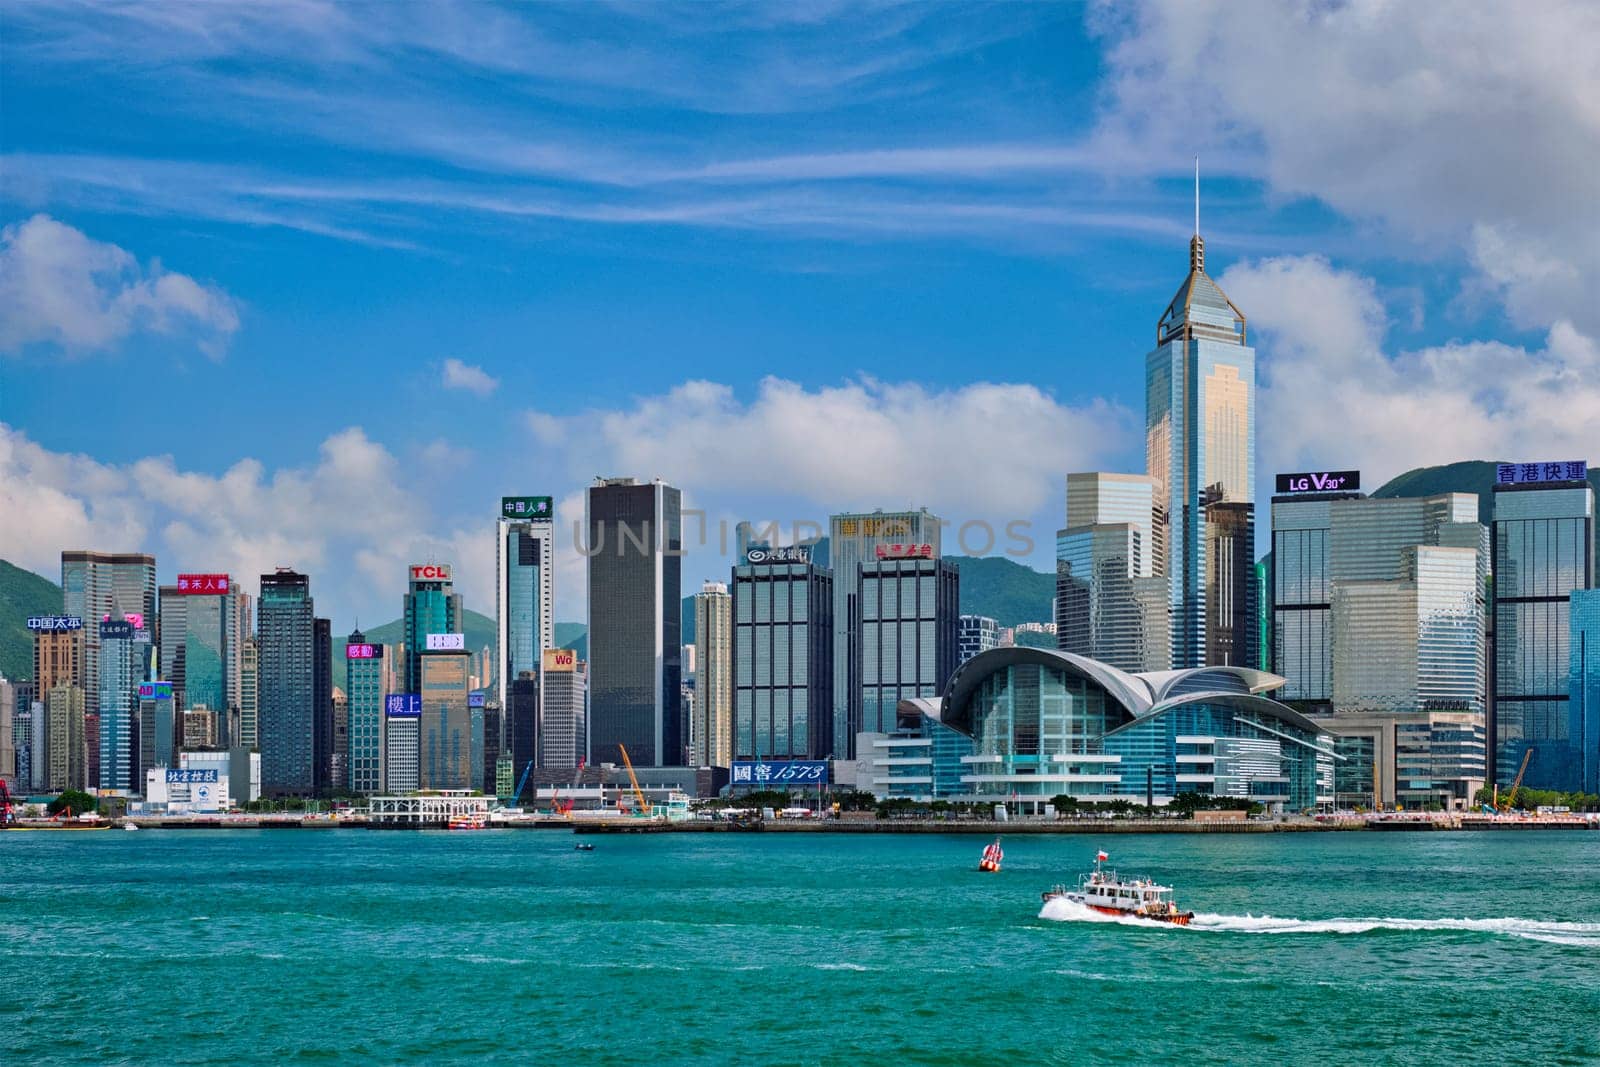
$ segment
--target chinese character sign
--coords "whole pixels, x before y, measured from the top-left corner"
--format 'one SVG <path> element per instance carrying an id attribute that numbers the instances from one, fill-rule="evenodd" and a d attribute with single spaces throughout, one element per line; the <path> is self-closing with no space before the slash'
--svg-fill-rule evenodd
<path id="1" fill-rule="evenodd" d="M 513 519 L 550 519 L 553 515 L 553 498 L 548 496 L 536 496 L 532 497 L 502 497 L 502 517 Z"/>
<path id="2" fill-rule="evenodd" d="M 388 718 L 419 718 L 422 711 L 422 703 L 420 694 L 390 694 L 385 699 L 385 713 Z"/>
<path id="3" fill-rule="evenodd" d="M 753 546 L 746 550 L 745 559 L 748 564 L 787 563 L 807 563 L 810 559 L 810 549 L 803 546 L 789 546 L 774 548 Z"/>
<path id="4" fill-rule="evenodd" d="M 829 763 L 825 761 L 737 761 L 730 766 L 730 779 L 733 784 L 777 788 L 821 786 L 829 782 Z"/>
<path id="5" fill-rule="evenodd" d="M 81 630 L 84 622 L 80 616 L 57 615 L 50 616 L 39 616 L 29 617 L 27 621 L 27 628 L 32 631 L 38 631 L 43 632 L 65 630 Z"/>
<path id="6" fill-rule="evenodd" d="M 190 595 L 219 595 L 228 593 L 230 581 L 228 574 L 178 574 L 176 590 L 179 594 Z"/>
<path id="7" fill-rule="evenodd" d="M 165 781 L 169 784 L 196 784 L 201 783 L 216 784 L 218 780 L 218 771 L 214 769 L 167 769 L 165 773 Z"/>
<path id="8" fill-rule="evenodd" d="M 485 706 L 486 698 L 486 694 L 482 691 L 470 691 L 468 694 L 468 708 L 481 708 Z"/>
<path id="9" fill-rule="evenodd" d="M 1498 464 L 1496 468 L 1496 483 L 1500 485 L 1529 484 L 1568 481 L 1584 481 L 1587 477 L 1587 461 L 1568 461 L 1533 463 Z"/>
<path id="10" fill-rule="evenodd" d="M 425 638 L 425 648 L 429 651 L 460 651 L 465 649 L 464 634 L 458 633 L 448 634 L 427 634 Z"/>
<path id="11" fill-rule="evenodd" d="M 347 659 L 368 659 L 379 658 L 378 646 L 371 644 L 347 644 L 346 649 Z"/>
<path id="12" fill-rule="evenodd" d="M 892 543 L 875 546 L 875 554 L 878 559 L 912 559 L 919 558 L 930 559 L 935 558 L 932 543 Z"/>

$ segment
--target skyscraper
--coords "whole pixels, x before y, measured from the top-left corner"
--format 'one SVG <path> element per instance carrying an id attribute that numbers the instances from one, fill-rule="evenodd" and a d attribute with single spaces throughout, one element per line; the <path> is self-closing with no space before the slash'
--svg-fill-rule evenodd
<path id="1" fill-rule="evenodd" d="M 862 692 L 858 702 L 864 713 L 857 732 L 895 733 L 900 699 L 938 696 L 958 664 L 959 575 L 955 566 L 947 561 L 923 556 L 899 556 L 892 546 L 886 556 L 860 564 L 854 608 L 858 616 L 855 627 Z"/>
<path id="2" fill-rule="evenodd" d="M 1067 526 L 1057 533 L 1057 576 L 1055 610 L 1057 647 L 1134 672 L 1166 669 L 1170 661 L 1167 582 L 1159 576 L 1153 537 L 1154 517 L 1153 480 L 1147 476 L 1091 472 L 1070 474 L 1067 480 Z"/>
<path id="3" fill-rule="evenodd" d="M 1595 500 L 1584 463 L 1500 464 L 1493 492 L 1494 655 L 1492 662 L 1491 742 L 1493 746 L 1493 780 L 1508 786 L 1517 774 L 1524 754 L 1531 751 L 1523 784 L 1529 788 L 1573 790 L 1579 773 L 1570 749 L 1570 598 L 1573 591 L 1595 587 Z"/>
<path id="4" fill-rule="evenodd" d="M 837 757 L 853 757 L 854 735 L 862 730 L 862 665 L 852 657 L 861 646 L 857 634 L 852 628 L 859 615 L 854 603 L 859 587 L 861 563 L 877 559 L 876 549 L 897 544 L 927 546 L 932 559 L 941 557 L 941 520 L 924 509 L 912 512 L 843 513 L 831 516 L 828 542 L 833 576 L 834 675 L 833 740 L 830 753 Z"/>
<path id="5" fill-rule="evenodd" d="M 545 651 L 541 687 L 539 691 L 538 760 L 540 766 L 555 769 L 577 768 L 584 760 L 587 742 L 586 702 L 587 688 L 587 665 L 569 649 Z"/>
<path id="6" fill-rule="evenodd" d="M 1600 589 L 1574 590 L 1570 598 L 1569 681 L 1569 736 L 1576 768 L 1577 790 L 1592 795 L 1600 794 Z"/>
<path id="7" fill-rule="evenodd" d="M 421 684 L 421 655 L 430 648 L 429 635 L 463 635 L 463 614 L 461 598 L 453 589 L 451 566 L 445 562 L 410 565 L 408 590 L 403 600 L 404 642 L 403 650 L 406 692 L 419 693 Z M 465 651 L 464 639 L 447 641 L 448 651 Z"/>
<path id="8" fill-rule="evenodd" d="M 524 670 L 511 682 L 508 693 L 508 704 L 504 713 L 504 750 L 512 759 L 514 775 L 518 778 L 529 765 L 540 762 L 539 742 L 540 690 L 539 672 Z M 546 657 L 559 654 L 547 650 Z M 572 656 L 570 651 L 564 655 Z"/>
<path id="9" fill-rule="evenodd" d="M 120 612 L 122 617 L 140 628 L 150 625 L 156 616 L 155 557 L 138 553 L 112 554 L 70 549 L 61 553 L 64 613 L 84 619 L 83 686 L 85 715 L 97 715 L 99 691 L 99 635 L 97 623 Z"/>
<path id="10" fill-rule="evenodd" d="M 471 654 L 465 650 L 435 650 L 422 651 L 419 661 L 422 712 L 419 724 L 419 789 L 469 789 L 477 787 L 477 775 L 481 765 L 481 732 L 475 744 L 469 694 L 468 674 Z M 481 712 L 477 722 L 481 731 Z"/>
<path id="11" fill-rule="evenodd" d="M 1204 245 L 1198 229 L 1190 244 L 1190 273 L 1158 321 L 1156 345 L 1146 359 L 1148 471 L 1154 482 L 1153 541 L 1163 549 L 1155 570 L 1168 579 L 1173 669 L 1227 663 L 1254 664 L 1252 568 L 1233 567 L 1226 575 L 1213 574 L 1218 538 L 1228 538 L 1230 551 L 1252 552 L 1256 381 L 1253 349 L 1247 345 L 1246 318 L 1205 272 Z"/>
<path id="12" fill-rule="evenodd" d="M 695 692 L 694 713 L 696 717 L 694 766 L 727 766 L 730 759 L 733 694 L 732 674 L 733 662 L 732 601 L 726 583 L 707 581 L 695 598 Z M 831 716 L 831 688 L 829 706 Z"/>
<path id="13" fill-rule="evenodd" d="M 994 618 L 978 615 L 961 615 L 959 619 L 958 652 L 958 666 L 979 653 L 998 646 L 998 623 Z"/>
<path id="14" fill-rule="evenodd" d="M 331 620 L 324 618 L 313 618 L 312 672 L 313 676 L 312 692 L 313 758 L 313 791 L 319 796 L 326 796 L 332 791 L 335 771 L 335 716 L 332 674 L 332 645 Z"/>
<path id="15" fill-rule="evenodd" d="M 160 586 L 160 658 L 162 678 L 171 681 L 181 709 L 203 706 L 219 713 L 219 742 L 227 748 L 241 743 L 232 724 L 240 712 L 242 688 L 241 671 L 242 634 L 249 633 L 248 621 L 241 628 L 241 617 L 250 600 L 225 574 L 179 574 L 176 584 Z"/>
<path id="16" fill-rule="evenodd" d="M 510 683 L 524 671 L 538 672 L 544 649 L 554 648 L 554 522 L 552 497 L 503 497 L 496 525 L 496 610 L 498 655 L 493 672 L 500 707 L 507 708 Z"/>
<path id="17" fill-rule="evenodd" d="M 0 781 L 4 781 L 8 788 L 15 792 L 18 776 L 16 757 L 15 730 L 16 692 L 12 682 L 0 674 Z"/>
<path id="18" fill-rule="evenodd" d="M 258 687 L 259 671 L 259 645 L 253 636 L 241 642 L 240 663 L 240 734 L 237 744 L 246 749 L 258 749 L 259 691 Z"/>
<path id="19" fill-rule="evenodd" d="M 641 766 L 679 766 L 687 759 L 680 726 L 681 649 L 681 496 L 679 490 L 658 480 L 644 485 L 631 478 L 599 479 L 587 490 L 585 508 L 588 559 L 589 673 L 588 755 L 593 763 L 621 763 L 620 746 L 626 746 L 632 763 Z"/>
<path id="20" fill-rule="evenodd" d="M 266 795 L 312 795 L 316 788 L 314 735 L 316 714 L 314 653 L 315 641 L 314 605 L 307 576 L 281 567 L 275 573 L 261 575 L 258 608 L 258 744 L 261 755 L 262 792 Z"/>
<path id="21" fill-rule="evenodd" d="M 98 623 L 100 642 L 99 745 L 99 788 L 127 792 L 142 792 L 143 783 L 137 778 L 137 695 L 148 644 L 136 639 L 133 624 L 124 619 L 114 618 Z"/>
<path id="22" fill-rule="evenodd" d="M 50 688 L 45 697 L 43 710 L 47 736 L 44 788 L 52 792 L 90 788 L 87 776 L 84 690 L 77 685 L 63 683 Z"/>
<path id="23" fill-rule="evenodd" d="M 729 754 L 733 760 L 825 758 L 833 752 L 833 580 L 830 571 L 813 563 L 806 547 L 751 548 L 733 571 L 732 624 L 732 734 Z"/>
<path id="24" fill-rule="evenodd" d="M 384 699 L 387 694 L 384 685 L 384 645 L 370 643 L 360 630 L 354 630 L 345 641 L 345 691 L 347 696 L 348 780 L 344 785 L 353 793 L 364 796 L 379 794 L 383 788 L 383 753 Z"/>
<path id="25" fill-rule="evenodd" d="M 1330 541 L 1334 500 L 1360 500 L 1358 472 L 1342 472 L 1356 477 L 1339 479 L 1337 490 L 1279 493 L 1271 501 L 1272 550 L 1271 587 L 1266 596 L 1271 610 L 1271 670 L 1287 679 L 1287 684 L 1275 696 L 1302 711 L 1321 713 L 1332 711 L 1332 661 Z M 1298 482 L 1292 474 L 1279 479 L 1285 490 L 1311 481 Z"/>

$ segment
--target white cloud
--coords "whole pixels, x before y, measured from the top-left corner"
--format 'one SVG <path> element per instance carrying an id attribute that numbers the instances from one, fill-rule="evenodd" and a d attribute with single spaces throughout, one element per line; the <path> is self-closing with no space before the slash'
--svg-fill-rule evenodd
<path id="1" fill-rule="evenodd" d="M 1218 280 L 1228 294 L 1248 312 L 1260 358 L 1259 471 L 1360 467 L 1373 487 L 1410 468 L 1469 459 L 1508 460 L 1596 457 L 1600 423 L 1600 345 L 1564 320 L 1550 330 L 1543 348 L 1532 350 L 1498 342 L 1458 342 L 1394 354 L 1384 349 L 1388 320 L 1377 286 L 1370 278 L 1335 268 L 1321 257 L 1288 257 L 1236 265 Z"/>
<path id="2" fill-rule="evenodd" d="M 997 519 L 1030 518 L 1058 497 L 1066 471 L 1091 468 L 1133 446 L 1132 414 L 1092 397 L 1070 406 L 1031 385 L 979 382 L 948 390 L 868 379 L 814 390 L 773 376 L 760 381 L 753 398 L 741 400 L 727 384 L 689 381 L 664 394 L 637 398 L 628 407 L 560 417 L 530 412 L 529 430 L 579 478 L 601 472 L 663 478 L 698 495 L 713 508 L 730 496 L 749 502 L 778 498 L 821 510 L 923 504 L 957 514 Z"/>
<path id="3" fill-rule="evenodd" d="M 487 373 L 479 366 L 467 364 L 453 357 L 446 359 L 443 366 L 442 384 L 447 388 L 464 390 L 485 398 L 498 388 L 500 381 Z"/>
<path id="4" fill-rule="evenodd" d="M 59 573 L 59 553 L 67 548 L 152 552 L 165 579 L 180 570 L 227 571 L 253 592 L 261 575 L 282 564 L 310 573 L 320 613 L 333 613 L 337 625 L 348 625 L 356 612 L 371 625 L 399 614 L 407 562 L 430 557 L 455 563 L 456 583 L 471 608 L 492 610 L 493 551 L 489 525 L 447 521 L 434 515 L 393 454 L 354 427 L 332 435 L 323 442 L 314 464 L 268 471 L 257 459 L 241 459 L 218 475 L 180 469 L 170 456 L 147 457 L 126 465 L 104 464 L 90 458 L 47 450 L 18 429 L 0 423 L 0 558 L 46 575 Z"/>
<path id="5" fill-rule="evenodd" d="M 109 349 L 136 332 L 148 331 L 164 335 L 189 333 L 208 356 L 219 357 L 239 325 L 237 306 L 226 293 L 183 274 L 166 271 L 157 260 L 142 269 L 134 256 L 116 245 L 95 241 L 77 229 L 41 214 L 0 231 L 0 351 L 16 352 L 31 344 L 54 344 L 70 353 Z"/>
<path id="6" fill-rule="evenodd" d="M 1600 6 L 1580 0 L 1451 4 L 1353 2 L 1239 3 L 1232 0 L 1199 0 L 1189 3 L 1148 3 L 1124 21 L 1122 8 L 1101 12 L 1110 40 L 1109 110 L 1099 136 L 1114 151 L 1171 154 L 1173 144 L 1231 157 L 1258 156 L 1265 180 L 1280 194 L 1317 197 L 1352 219 L 1374 221 L 1431 253 L 1443 241 L 1460 250 L 1504 297 L 1516 322 L 1541 328 L 1566 317 L 1592 336 L 1600 334 L 1600 304 L 1591 298 L 1600 268 L 1600 214 L 1594 210 L 1595 174 L 1600 165 L 1600 65 L 1593 62 L 1593 42 L 1600 38 Z"/>

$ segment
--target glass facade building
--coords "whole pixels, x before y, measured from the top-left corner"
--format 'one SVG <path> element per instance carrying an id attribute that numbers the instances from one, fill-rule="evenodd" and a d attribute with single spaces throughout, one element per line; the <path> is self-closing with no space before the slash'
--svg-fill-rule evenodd
<path id="1" fill-rule="evenodd" d="M 1487 747 L 1484 717 L 1476 712 L 1407 711 L 1394 713 L 1341 712 L 1328 716 L 1318 716 L 1316 721 L 1335 735 L 1335 749 L 1343 758 L 1335 772 L 1335 804 L 1341 808 L 1383 808 L 1466 810 L 1484 781 Z"/>
<path id="2" fill-rule="evenodd" d="M 1213 573 L 1217 539 L 1222 536 L 1252 552 L 1256 393 L 1254 351 L 1247 343 L 1246 318 L 1205 272 L 1203 240 L 1197 234 L 1190 243 L 1191 271 L 1157 323 L 1157 347 L 1146 356 L 1146 467 L 1153 481 L 1153 542 L 1163 550 L 1154 572 L 1166 577 L 1171 624 L 1171 667 L 1189 668 L 1217 662 L 1254 663 L 1253 570 L 1232 566 L 1226 574 Z"/>
<path id="3" fill-rule="evenodd" d="M 1142 528 L 1130 522 L 1071 527 L 1058 531 L 1055 613 L 1057 647 L 1063 651 L 1088 656 L 1129 671 L 1164 670 L 1170 661 L 1167 586 L 1163 577 L 1139 577 L 1148 553 Z"/>
<path id="4" fill-rule="evenodd" d="M 974 656 L 997 646 L 998 642 L 998 623 L 994 618 L 977 615 L 962 615 L 959 620 L 958 641 L 958 664 L 966 662 Z"/>
<path id="5" fill-rule="evenodd" d="M 134 553 L 106 553 L 75 550 L 61 552 L 61 565 L 64 614 L 80 616 L 85 621 L 82 684 L 87 715 L 97 715 L 99 694 L 99 633 L 95 624 L 107 618 L 118 617 L 137 621 L 149 627 L 155 619 L 157 588 L 154 556 Z"/>
<path id="6" fill-rule="evenodd" d="M 599 479 L 586 493 L 585 522 L 587 533 L 589 690 L 587 751 L 590 762 L 622 764 L 620 749 L 625 746 L 635 766 L 682 766 L 688 758 L 681 727 L 682 645 L 681 570 L 682 539 L 680 490 L 659 481 L 641 484 L 630 478 Z"/>
<path id="7" fill-rule="evenodd" d="M 874 789 L 893 795 L 1007 802 L 1029 812 L 1043 812 L 1053 797 L 1064 794 L 1089 801 L 1150 798 L 1163 805 L 1182 792 L 1249 798 L 1277 810 L 1301 810 L 1331 805 L 1337 756 L 1328 731 L 1291 709 L 1259 694 L 1281 684 L 1281 678 L 1252 669 L 1229 667 L 1134 675 L 1071 653 L 1015 647 L 991 650 L 962 665 L 939 698 L 904 701 L 900 734 L 874 739 Z"/>
<path id="8" fill-rule="evenodd" d="M 575 660 L 553 671 L 548 664 L 551 657 L 547 654 L 547 663 L 539 696 L 540 701 L 538 734 L 539 766 L 554 769 L 574 769 L 586 760 L 587 718 L 586 702 L 588 674 L 586 662 Z"/>
<path id="9" fill-rule="evenodd" d="M 878 547 L 896 544 L 929 545 L 932 557 L 941 557 L 941 519 L 925 510 L 901 512 L 840 513 L 830 517 L 827 551 L 834 582 L 833 624 L 834 628 L 833 741 L 830 750 L 837 755 L 853 757 L 855 735 L 863 730 L 862 681 L 858 632 L 852 629 L 860 615 L 855 602 L 862 563 L 876 560 Z"/>
<path id="10" fill-rule="evenodd" d="M 695 766 L 728 766 L 731 759 L 734 691 L 733 680 L 733 615 L 732 598 L 725 583 L 706 582 L 695 599 L 695 685 L 693 706 L 694 724 L 692 741 Z M 827 688 L 828 712 L 831 716 L 831 688 Z M 831 641 L 831 629 L 823 640 Z"/>
<path id="11" fill-rule="evenodd" d="M 385 690 L 385 646 L 368 642 L 364 634 L 357 629 L 346 638 L 344 689 L 347 701 L 348 779 L 346 786 L 352 793 L 363 796 L 381 794 L 384 788 L 383 741 Z"/>
<path id="12" fill-rule="evenodd" d="M 1577 791 L 1600 796 L 1600 588 L 1572 592 L 1570 600 L 1569 637 L 1570 662 L 1569 679 L 1569 732 Z"/>
<path id="13" fill-rule="evenodd" d="M 419 789 L 474 789 L 479 785 L 477 775 L 482 763 L 481 708 L 475 720 L 469 705 L 469 654 L 465 651 L 424 651 L 419 658 L 422 713 L 419 723 Z"/>
<path id="14" fill-rule="evenodd" d="M 510 683 L 524 671 L 539 672 L 543 651 L 554 647 L 554 546 L 555 534 L 553 516 L 537 518 L 499 518 L 496 525 L 498 658 L 493 672 L 500 705 L 507 708 Z"/>
<path id="15" fill-rule="evenodd" d="M 99 739 L 99 789 L 127 792 L 142 792 L 143 782 L 136 778 L 138 730 L 137 715 L 138 685 L 143 679 L 149 644 L 135 639 L 131 624 L 124 620 L 115 619 L 99 623 L 100 648 Z"/>
<path id="16" fill-rule="evenodd" d="M 1593 490 L 1585 481 L 1495 486 L 1493 523 L 1494 633 L 1492 725 L 1496 781 L 1507 785 L 1516 777 L 1525 753 L 1530 753 L 1523 784 L 1531 788 L 1569 790 L 1576 787 L 1577 770 L 1570 745 L 1570 598 L 1573 591 L 1595 587 L 1595 503 Z"/>
<path id="17" fill-rule="evenodd" d="M 732 569 L 732 733 L 729 748 L 733 760 L 822 759 L 833 753 L 833 577 L 829 571 L 806 561 L 740 563 Z M 701 662 L 701 679 L 707 679 L 706 662 Z"/>
<path id="18" fill-rule="evenodd" d="M 855 732 L 890 733 L 896 729 L 898 704 L 902 699 L 935 696 L 942 690 L 958 663 L 959 579 L 955 565 L 941 559 L 876 559 L 859 565 L 854 609 L 859 616 L 852 627 L 856 635 L 853 659 L 859 664 L 861 729 Z"/>
<path id="19" fill-rule="evenodd" d="M 314 606 L 307 575 L 281 568 L 274 573 L 261 575 L 258 608 L 258 741 L 261 757 L 262 790 L 264 795 L 310 795 L 315 791 L 314 756 L 315 681 L 314 656 L 315 635 Z"/>
<path id="20" fill-rule="evenodd" d="M 453 590 L 449 564 L 435 564 L 435 573 L 442 572 L 446 577 L 419 576 L 416 567 L 412 569 L 403 603 L 404 636 L 403 657 L 406 693 L 419 693 L 421 684 L 422 657 L 427 649 L 427 637 L 432 634 L 455 634 L 463 632 L 463 616 L 461 596 Z"/>

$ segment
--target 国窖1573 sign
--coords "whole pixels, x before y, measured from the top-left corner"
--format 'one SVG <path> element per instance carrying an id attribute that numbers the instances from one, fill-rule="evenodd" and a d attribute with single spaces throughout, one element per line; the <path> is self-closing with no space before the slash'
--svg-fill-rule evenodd
<path id="1" fill-rule="evenodd" d="M 1587 461 L 1578 460 L 1553 462 L 1497 464 L 1496 469 L 1496 485 L 1531 484 L 1568 481 L 1584 481 L 1587 477 Z"/>
<path id="2" fill-rule="evenodd" d="M 828 783 L 828 761 L 792 761 L 735 761 L 730 768 L 730 783 L 734 785 L 765 786 L 787 786 L 791 785 L 814 786 Z"/>
<path id="3" fill-rule="evenodd" d="M 1339 471 L 1324 471 L 1283 474 L 1276 475 L 1276 490 L 1277 494 L 1332 492 L 1348 492 L 1360 490 L 1360 472 L 1353 470 Z"/>

